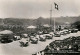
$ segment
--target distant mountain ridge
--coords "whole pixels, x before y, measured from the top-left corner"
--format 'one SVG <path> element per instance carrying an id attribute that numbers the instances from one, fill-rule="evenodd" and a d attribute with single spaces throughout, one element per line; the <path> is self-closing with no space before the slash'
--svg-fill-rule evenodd
<path id="1" fill-rule="evenodd" d="M 37 25 L 42 24 L 40 25 L 46 24 L 50 24 L 50 19 L 48 18 L 39 17 L 38 19 L 33 19 L 27 18 L 29 19 L 21 18 L 23 19 L 14 18 L 10 18 L 0 19 L 0 23 L 1 25 L 4 21 L 4 25 L 5 24 L 8 25 L 6 24 L 13 25 L 17 25 L 15 24 L 20 25 Z M 66 22 L 73 23 L 77 21 L 80 21 L 80 16 L 77 17 L 53 17 L 51 21 L 52 25 L 54 24 L 54 18 L 55 18 L 56 24 L 64 24 Z"/>

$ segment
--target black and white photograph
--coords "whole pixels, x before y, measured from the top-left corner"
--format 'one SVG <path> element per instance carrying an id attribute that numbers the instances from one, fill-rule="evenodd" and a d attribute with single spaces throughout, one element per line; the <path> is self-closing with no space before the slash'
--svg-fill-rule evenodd
<path id="1" fill-rule="evenodd" d="M 0 0 L 0 55 L 80 55 L 80 0 Z"/>

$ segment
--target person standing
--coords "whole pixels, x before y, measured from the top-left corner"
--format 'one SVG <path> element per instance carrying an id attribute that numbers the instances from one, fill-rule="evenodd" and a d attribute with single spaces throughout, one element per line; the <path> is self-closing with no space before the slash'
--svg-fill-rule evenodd
<path id="1" fill-rule="evenodd" d="M 78 43 L 76 41 L 73 46 L 73 50 L 77 52 L 78 50 Z"/>

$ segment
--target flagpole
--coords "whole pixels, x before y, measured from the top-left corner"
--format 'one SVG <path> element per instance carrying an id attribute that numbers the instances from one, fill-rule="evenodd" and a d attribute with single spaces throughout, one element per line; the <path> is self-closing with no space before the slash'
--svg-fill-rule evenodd
<path id="1" fill-rule="evenodd" d="M 51 3 L 50 15 L 50 28 L 52 24 L 51 19 L 52 21 L 52 10 L 53 12 L 52 8 L 52 4 Z"/>
<path id="2" fill-rule="evenodd" d="M 55 29 L 56 29 L 55 26 L 56 28 L 55 21 L 55 17 L 52 19 L 54 19 L 54 34 L 56 30 Z"/>
<path id="3" fill-rule="evenodd" d="M 50 24 L 51 26 L 52 14 L 52 3 L 51 5 L 50 16 Z"/>
<path id="4" fill-rule="evenodd" d="M 50 16 L 50 26 L 52 25 L 52 21 L 51 23 L 52 17 L 52 11 L 53 13 L 52 7 L 52 3 L 51 5 Z M 54 17 L 54 34 L 56 32 L 56 28 L 55 19 Z M 55 9 L 59 10 L 58 7 L 58 6 L 54 1 Z"/>
<path id="5" fill-rule="evenodd" d="M 54 34 L 56 30 L 55 29 L 56 25 L 55 24 L 55 17 L 54 20 Z"/>
<path id="6" fill-rule="evenodd" d="M 52 7 L 52 3 L 51 5 L 50 16 L 50 26 L 52 25 L 52 21 L 51 23 L 52 17 L 52 10 L 53 12 Z M 55 17 L 54 19 L 54 33 L 55 31 Z"/>
<path id="7" fill-rule="evenodd" d="M 54 20 L 54 34 L 56 32 L 56 28 L 55 17 Z M 58 7 L 58 6 L 54 1 L 55 9 L 59 10 Z"/>

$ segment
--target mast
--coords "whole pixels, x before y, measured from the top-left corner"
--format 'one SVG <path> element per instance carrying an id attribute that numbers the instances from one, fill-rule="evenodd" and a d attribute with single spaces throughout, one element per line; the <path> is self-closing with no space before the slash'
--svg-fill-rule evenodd
<path id="1" fill-rule="evenodd" d="M 55 28 L 56 30 L 55 25 L 55 17 L 54 20 L 54 32 L 56 31 Z"/>
<path id="2" fill-rule="evenodd" d="M 52 17 L 52 5 L 51 3 L 50 15 L 50 27 L 52 23 L 52 21 L 51 23 Z"/>
<path id="3" fill-rule="evenodd" d="M 51 3 L 50 15 L 50 27 L 52 24 L 52 20 L 51 22 L 52 18 L 52 12 L 53 12 L 52 8 L 52 4 Z M 54 19 L 54 33 L 55 31 L 55 17 Z"/>

